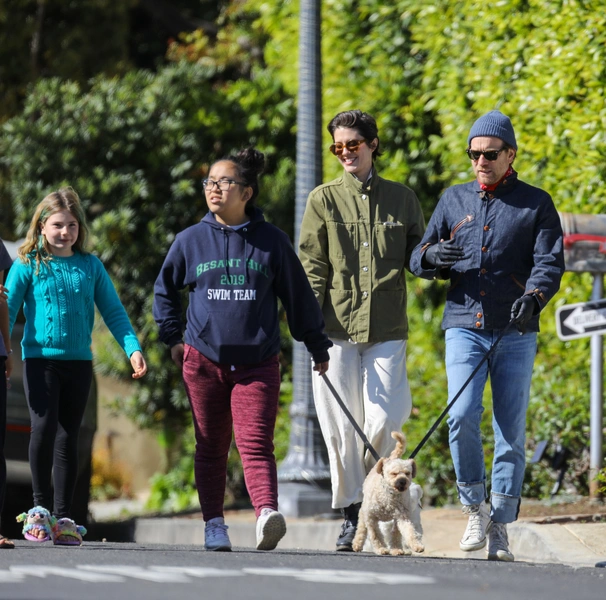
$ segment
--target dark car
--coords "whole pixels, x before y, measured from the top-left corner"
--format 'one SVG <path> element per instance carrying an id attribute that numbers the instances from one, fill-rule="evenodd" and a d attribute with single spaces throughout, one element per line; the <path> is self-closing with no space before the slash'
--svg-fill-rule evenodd
<path id="1" fill-rule="evenodd" d="M 13 371 L 11 377 L 11 386 L 8 390 L 7 407 L 7 427 L 5 449 L 5 454 L 7 461 L 7 492 L 2 516 L 3 530 L 6 535 L 16 536 L 20 531 L 21 525 L 16 524 L 15 518 L 19 513 L 28 511 L 33 505 L 30 469 L 28 459 L 28 451 L 30 432 L 30 419 L 23 384 L 23 366 L 21 358 L 21 340 L 23 336 L 24 318 L 20 312 L 11 335 L 11 346 L 13 350 Z M 97 386 L 94 378 L 79 438 L 79 473 L 72 508 L 72 518 L 79 524 L 85 525 L 88 520 L 88 507 L 90 496 L 90 482 L 92 471 L 92 452 L 94 436 L 97 428 Z M 20 242 L 4 242 L 11 258 L 15 259 Z"/>

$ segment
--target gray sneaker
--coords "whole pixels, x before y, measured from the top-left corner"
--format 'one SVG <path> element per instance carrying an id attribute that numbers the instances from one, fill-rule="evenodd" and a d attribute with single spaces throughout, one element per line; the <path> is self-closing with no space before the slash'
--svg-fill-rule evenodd
<path id="1" fill-rule="evenodd" d="M 286 524 L 283 515 L 279 512 L 270 508 L 263 508 L 260 515 L 257 520 L 256 527 L 256 532 L 257 550 L 272 550 L 276 547 L 278 543 L 286 533 Z"/>
<path id="2" fill-rule="evenodd" d="M 487 547 L 488 560 L 498 561 L 513 562 L 514 560 L 514 556 L 509 549 L 508 537 L 506 524 L 493 522 L 488 535 L 488 549 Z"/>
<path id="3" fill-rule="evenodd" d="M 486 535 L 491 526 L 490 513 L 490 505 L 485 501 L 480 504 L 464 506 L 462 512 L 469 516 L 468 524 L 459 545 L 461 550 L 466 551 L 476 551 L 486 546 Z"/>
<path id="4" fill-rule="evenodd" d="M 232 546 L 229 538 L 227 532 L 228 527 L 225 523 L 223 517 L 217 517 L 207 521 L 205 528 L 205 549 L 211 551 L 231 551 Z"/>

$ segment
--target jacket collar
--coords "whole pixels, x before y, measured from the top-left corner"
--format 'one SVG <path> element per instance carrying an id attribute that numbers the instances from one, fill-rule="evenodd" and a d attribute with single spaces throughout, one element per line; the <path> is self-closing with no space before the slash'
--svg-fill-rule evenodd
<path id="1" fill-rule="evenodd" d="M 513 170 L 512 174 L 501 182 L 494 191 L 490 192 L 486 192 L 482 190 L 479 183 L 476 178 L 472 183 L 473 189 L 481 198 L 483 194 L 490 194 L 493 196 L 497 196 L 509 193 L 516 185 L 518 180 L 518 176 L 517 171 Z"/>
<path id="2" fill-rule="evenodd" d="M 358 193 L 364 192 L 369 193 L 373 187 L 377 185 L 380 179 L 376 170 L 373 165 L 372 172 L 372 177 L 368 183 L 360 181 L 357 177 L 346 171 L 343 172 L 343 180 L 346 187 L 353 190 Z"/>

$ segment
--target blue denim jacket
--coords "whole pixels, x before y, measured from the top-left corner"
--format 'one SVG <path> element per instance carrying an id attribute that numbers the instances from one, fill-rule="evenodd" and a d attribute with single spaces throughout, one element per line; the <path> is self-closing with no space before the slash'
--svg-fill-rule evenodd
<path id="1" fill-rule="evenodd" d="M 491 330 L 504 328 L 510 320 L 512 303 L 524 294 L 534 294 L 537 301 L 536 315 L 527 324 L 527 331 L 539 331 L 539 312 L 558 290 L 564 269 L 563 236 L 560 220 L 550 195 L 544 191 L 520 181 L 515 173 L 504 180 L 494 192 L 483 192 L 477 181 L 450 187 L 443 194 L 428 224 L 424 237 L 411 255 L 411 270 L 415 275 L 428 279 L 437 278 L 450 279 L 442 325 L 443 330 L 453 327 Z M 465 258 L 448 269 L 426 268 L 422 261 L 423 254 L 430 245 L 453 237 L 465 251 Z"/>

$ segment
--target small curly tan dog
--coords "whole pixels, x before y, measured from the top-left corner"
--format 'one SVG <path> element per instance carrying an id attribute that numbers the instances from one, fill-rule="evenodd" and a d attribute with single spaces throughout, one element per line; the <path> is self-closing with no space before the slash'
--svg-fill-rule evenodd
<path id="1" fill-rule="evenodd" d="M 363 485 L 363 500 L 359 515 L 357 530 L 353 543 L 353 549 L 357 552 L 362 551 L 367 535 L 371 542 L 375 553 L 382 555 L 388 554 L 395 555 L 411 554 L 411 550 L 418 553 L 424 551 L 419 522 L 415 525 L 415 512 L 419 497 L 418 493 L 411 495 L 412 480 L 416 473 L 416 464 L 414 460 L 401 458 L 406 446 L 406 437 L 400 432 L 394 431 L 391 435 L 397 442 L 396 447 L 389 457 L 380 459 L 367 476 Z M 391 542 L 389 547 L 379 526 L 380 522 L 393 522 L 391 526 Z M 406 547 L 402 542 L 404 538 Z"/>

